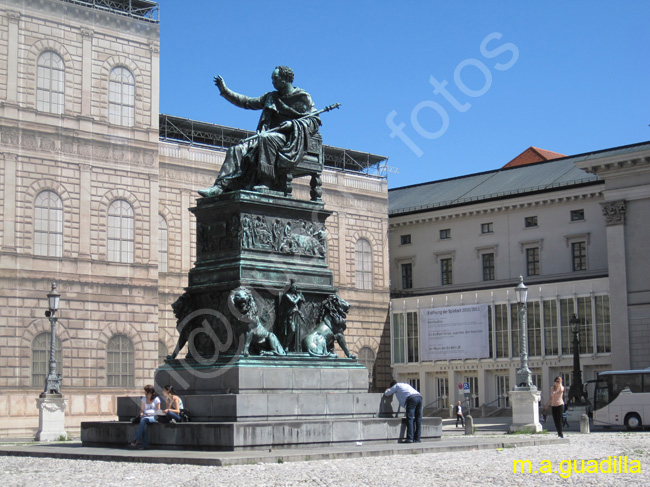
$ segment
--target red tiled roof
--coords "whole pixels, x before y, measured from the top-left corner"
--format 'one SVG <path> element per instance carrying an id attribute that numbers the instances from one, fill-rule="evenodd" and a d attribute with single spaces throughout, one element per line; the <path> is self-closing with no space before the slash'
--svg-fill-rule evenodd
<path id="1" fill-rule="evenodd" d="M 547 150 L 538 148 L 531 146 L 502 167 L 512 167 L 525 165 L 533 163 L 557 159 L 566 156 L 562 154 Z"/>

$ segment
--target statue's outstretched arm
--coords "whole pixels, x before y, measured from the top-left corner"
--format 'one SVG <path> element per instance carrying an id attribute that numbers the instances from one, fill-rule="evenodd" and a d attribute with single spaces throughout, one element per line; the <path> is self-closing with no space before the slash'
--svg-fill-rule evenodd
<path id="1" fill-rule="evenodd" d="M 223 78 L 219 75 L 214 78 L 215 85 L 219 88 L 221 96 L 223 97 L 231 103 L 241 108 L 248 109 L 259 110 L 264 108 L 264 95 L 260 97 L 250 97 L 234 92 L 227 87 Z"/>

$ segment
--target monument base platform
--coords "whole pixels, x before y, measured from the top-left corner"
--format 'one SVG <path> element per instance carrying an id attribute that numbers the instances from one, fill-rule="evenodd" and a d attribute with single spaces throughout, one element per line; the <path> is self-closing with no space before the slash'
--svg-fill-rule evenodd
<path id="1" fill-rule="evenodd" d="M 176 391 L 184 400 L 186 396 L 213 394 L 256 394 L 260 393 L 277 394 L 312 392 L 355 393 L 363 393 L 368 391 L 368 370 L 356 360 L 345 358 L 315 358 L 306 353 L 292 353 L 285 356 L 264 356 L 220 355 L 217 359 L 203 363 L 190 359 L 167 360 L 155 373 L 155 386 L 160 391 L 164 385 L 172 385 Z"/>
<path id="2" fill-rule="evenodd" d="M 353 393 L 306 392 L 302 393 L 268 394 L 218 394 L 183 396 L 184 407 L 190 412 L 192 421 L 207 422 L 226 422 L 292 420 L 337 419 L 358 419 L 391 418 L 398 409 L 397 401 L 380 393 Z M 140 397 L 119 397 L 117 405 L 118 421 L 128 421 L 140 413 Z"/>
<path id="3" fill-rule="evenodd" d="M 377 418 L 369 419 L 290 421 L 255 422 L 196 422 L 173 424 L 153 424 L 148 428 L 151 449 L 230 451 L 263 449 L 272 448 L 276 449 L 302 447 L 334 446 L 340 444 L 396 442 L 405 438 L 406 432 L 406 422 L 401 418 Z M 84 446 L 97 447 L 124 447 L 133 440 L 137 427 L 129 422 L 82 422 L 81 427 L 81 438 Z M 442 435 L 442 418 L 422 418 L 422 441 L 439 440 Z"/>

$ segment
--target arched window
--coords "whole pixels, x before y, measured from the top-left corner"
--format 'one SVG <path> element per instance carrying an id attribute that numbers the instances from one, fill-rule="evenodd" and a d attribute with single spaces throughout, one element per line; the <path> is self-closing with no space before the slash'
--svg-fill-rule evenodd
<path id="1" fill-rule="evenodd" d="M 158 364 L 160 365 L 164 364 L 165 359 L 168 354 L 167 346 L 166 345 L 163 341 L 159 340 L 158 343 Z"/>
<path id="2" fill-rule="evenodd" d="M 64 109 L 64 64 L 62 59 L 55 51 L 45 51 L 38 57 L 37 64 L 37 84 L 36 97 L 37 101 L 36 106 L 37 110 L 50 113 L 58 114 L 62 114 Z"/>
<path id="3" fill-rule="evenodd" d="M 108 260 L 113 262 L 130 263 L 134 263 L 134 213 L 133 209 L 129 203 L 123 200 L 116 200 L 110 206 L 108 210 Z"/>
<path id="4" fill-rule="evenodd" d="M 36 196 L 34 206 L 34 254 L 39 256 L 62 257 L 63 230 L 63 207 L 61 199 L 55 192 L 47 190 L 41 192 Z"/>
<path id="5" fill-rule="evenodd" d="M 372 289 L 372 250 L 370 242 L 365 239 L 359 239 L 355 246 L 356 279 L 356 287 L 360 289 L 364 289 L 368 290 Z"/>
<path id="6" fill-rule="evenodd" d="M 134 386 L 134 348 L 130 339 L 124 335 L 115 335 L 109 341 L 107 345 L 107 386 L 112 387 L 130 387 Z"/>
<path id="7" fill-rule="evenodd" d="M 368 375 L 369 383 L 370 387 L 372 387 L 374 375 L 374 368 L 376 356 L 374 351 L 371 347 L 363 346 L 359 351 L 358 357 L 358 361 L 368 369 Z"/>
<path id="8" fill-rule="evenodd" d="M 159 232 L 158 237 L 158 266 L 159 272 L 168 272 L 168 226 L 166 221 L 164 217 L 159 213 L 159 219 L 158 228 Z"/>
<path id="9" fill-rule="evenodd" d="M 109 123 L 126 126 L 134 126 L 135 101 L 135 80 L 133 75 L 129 70 L 124 67 L 116 67 L 110 72 L 109 79 Z"/>
<path id="10" fill-rule="evenodd" d="M 36 336 L 32 343 L 32 386 L 39 387 L 44 387 L 47 376 L 49 372 L 49 365 L 51 345 L 51 336 L 50 332 L 45 332 Z M 56 373 L 62 374 L 62 349 L 60 341 L 56 337 L 55 345 Z"/>

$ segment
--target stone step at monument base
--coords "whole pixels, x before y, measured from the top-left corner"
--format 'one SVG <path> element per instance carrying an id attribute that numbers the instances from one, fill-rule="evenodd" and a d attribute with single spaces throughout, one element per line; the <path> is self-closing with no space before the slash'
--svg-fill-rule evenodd
<path id="1" fill-rule="evenodd" d="M 368 369 L 355 360 L 346 358 L 322 358 L 312 357 L 306 353 L 292 353 L 285 356 L 262 356 L 222 355 L 212 361 L 200 363 L 190 359 L 182 359 L 168 360 L 155 371 L 155 383 L 157 390 L 161 391 L 164 385 L 173 385 L 176 393 L 184 399 L 192 395 L 208 395 L 217 393 L 250 394 L 262 393 L 281 394 L 299 392 L 318 392 L 322 391 L 352 393 L 364 393 L 368 391 Z"/>
<path id="2" fill-rule="evenodd" d="M 348 418 L 361 419 L 384 418 L 393 417 L 398 408 L 396 397 L 386 397 L 380 393 L 341 393 L 319 392 L 302 392 L 300 393 L 268 394 L 231 394 L 189 395 L 182 397 L 185 409 L 189 411 L 193 421 L 227 422 L 244 421 L 289 420 L 337 419 Z M 117 413 L 119 421 L 127 421 L 139 414 L 141 397 L 119 397 L 117 404 Z"/>
<path id="3" fill-rule="evenodd" d="M 347 444 L 396 442 L 406 437 L 406 422 L 401 418 L 378 418 L 374 419 L 311 420 L 307 421 L 223 422 L 196 422 L 173 424 L 154 424 L 149 426 L 149 442 L 152 449 L 200 450 L 223 451 L 253 450 L 257 449 L 332 446 Z M 125 447 L 133 440 L 137 427 L 129 422 L 81 422 L 81 439 L 84 447 Z M 442 435 L 442 418 L 422 418 L 422 441 L 439 440 Z"/>

